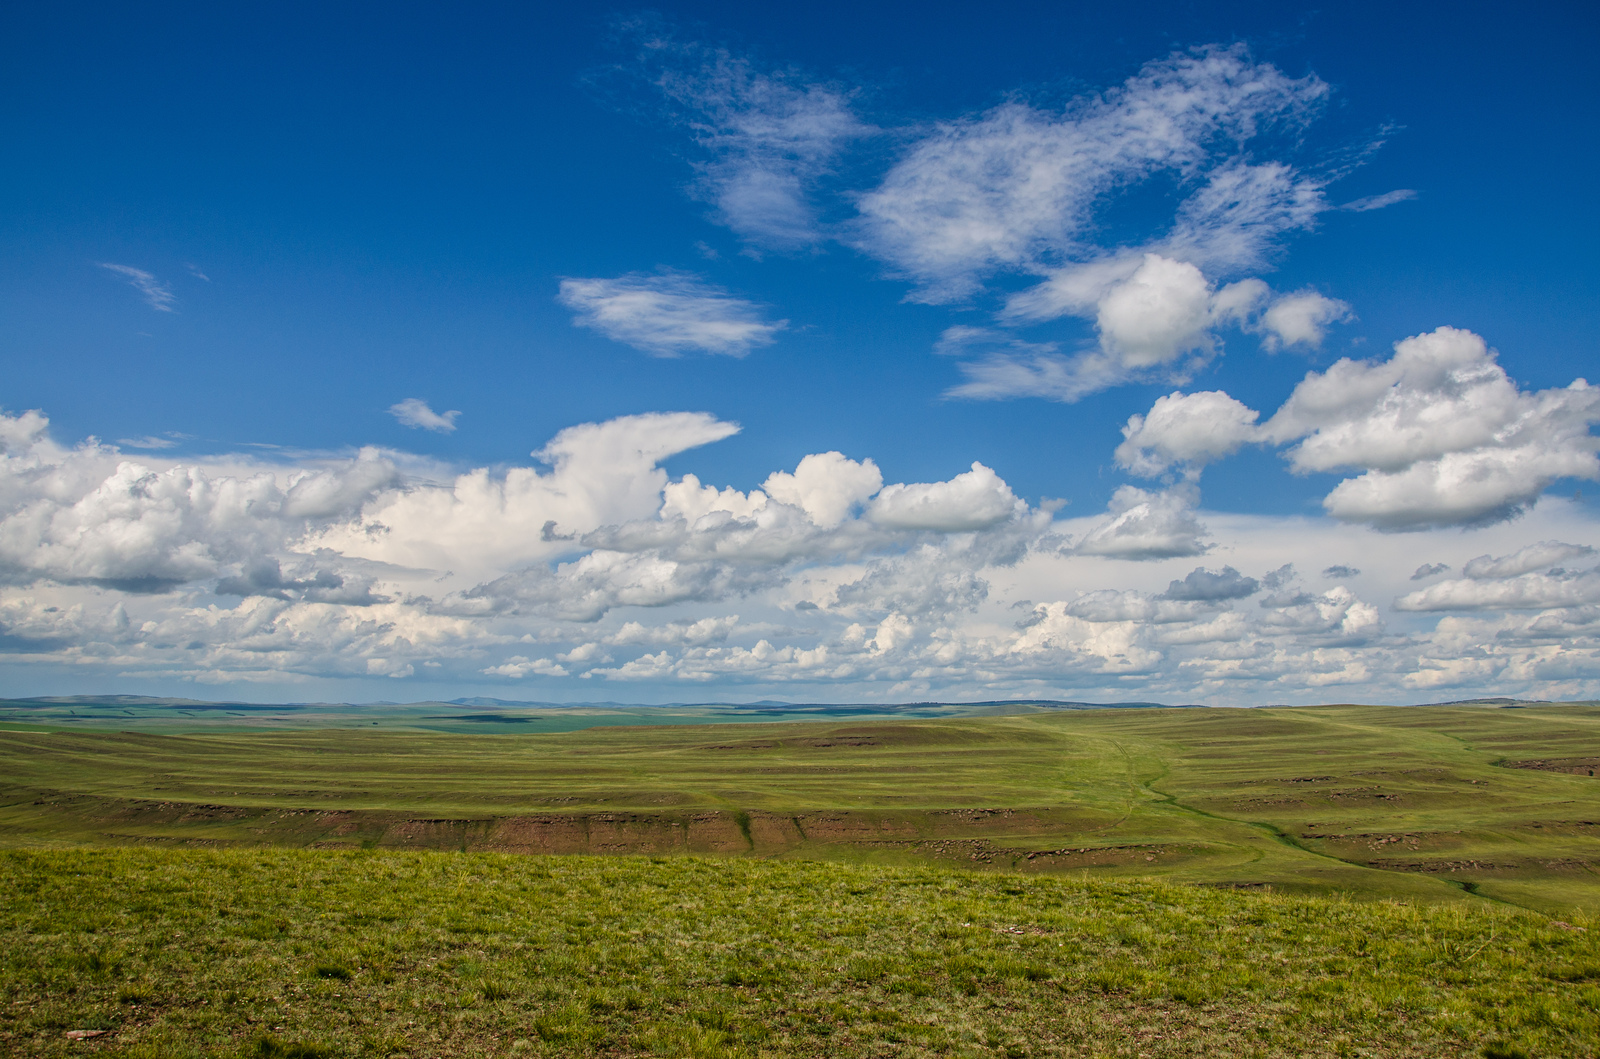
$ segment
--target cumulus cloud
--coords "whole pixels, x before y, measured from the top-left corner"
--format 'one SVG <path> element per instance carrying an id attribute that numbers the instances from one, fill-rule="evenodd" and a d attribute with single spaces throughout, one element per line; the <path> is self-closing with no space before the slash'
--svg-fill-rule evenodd
<path id="1" fill-rule="evenodd" d="M 1265 283 L 1252 277 L 1217 289 L 1195 264 L 1146 252 L 1058 270 L 1048 281 L 1010 297 L 1002 318 L 1016 324 L 1072 314 L 1094 320 L 1098 335 L 1098 349 L 1069 357 L 1054 354 L 1052 349 L 1013 344 L 1019 351 L 998 350 L 976 364 L 961 366 L 971 381 L 951 393 L 960 396 L 986 397 L 1039 396 L 1066 401 L 1158 371 L 1169 373 L 1200 363 L 1217 349 L 1215 329 L 1230 324 L 1246 325 L 1271 295 Z"/>
<path id="2" fill-rule="evenodd" d="M 1107 517 L 1088 531 L 1076 547 L 1077 553 L 1135 560 L 1167 558 L 1202 554 L 1209 547 L 1203 540 L 1205 531 L 1193 512 L 1198 496 L 1194 488 L 1181 486 L 1157 492 L 1126 485 L 1117 489 L 1108 507 Z"/>
<path id="3" fill-rule="evenodd" d="M 1179 465 L 1196 474 L 1205 464 L 1236 452 L 1241 446 L 1256 439 L 1258 413 L 1221 391 L 1204 391 L 1187 395 L 1177 392 L 1158 398 L 1146 415 L 1132 415 L 1122 430 L 1124 441 L 1114 452 L 1118 464 L 1141 476 L 1153 477 Z"/>
<path id="4" fill-rule="evenodd" d="M 1351 319 L 1351 308 L 1347 303 L 1326 297 L 1315 291 L 1307 290 L 1281 297 L 1274 301 L 1261 316 L 1258 328 L 1264 335 L 1263 346 L 1269 351 L 1298 346 L 1310 349 L 1320 348 L 1329 324 Z"/>
<path id="5" fill-rule="evenodd" d="M 656 274 L 633 273 L 617 278 L 576 278 L 561 280 L 557 301 L 576 313 L 574 323 L 655 356 L 674 357 L 695 351 L 739 357 L 746 356 L 752 349 L 771 344 L 788 325 L 788 320 L 766 321 L 759 306 L 688 274 L 668 272 Z"/>
<path id="6" fill-rule="evenodd" d="M 1323 373 L 1310 372 L 1268 422 L 1257 425 L 1258 413 L 1223 392 L 1175 393 L 1158 399 L 1147 414 L 1129 417 L 1116 462 L 1138 475 L 1156 476 L 1178 468 L 1191 480 L 1205 464 L 1251 443 L 1286 445 L 1291 469 L 1299 474 L 1357 469 L 1365 473 L 1341 481 L 1324 500 L 1324 508 L 1335 517 L 1392 531 L 1498 522 L 1520 514 L 1559 477 L 1600 478 L 1599 444 L 1589 427 L 1600 419 L 1600 395 L 1581 378 L 1565 388 L 1525 393 L 1508 377 L 1482 339 L 1471 332 L 1446 327 L 1399 342 L 1389 361 L 1341 359 Z"/>
<path id="7" fill-rule="evenodd" d="M 731 614 L 704 618 L 691 622 L 671 622 L 654 626 L 646 626 L 636 621 L 627 621 L 606 641 L 613 645 L 691 645 L 698 646 L 725 641 L 739 625 L 739 615 Z M 574 654 L 568 656 L 570 660 L 587 660 Z"/>
<path id="8" fill-rule="evenodd" d="M 1554 608 L 1577 607 L 1600 603 L 1600 571 L 1591 570 L 1578 574 L 1569 574 L 1564 571 L 1530 573 L 1492 580 L 1455 579 L 1441 582 L 1401 597 L 1395 603 L 1396 609 L 1404 611 L 1505 610 L 1548 610 Z"/>
<path id="9" fill-rule="evenodd" d="M 484 579 L 521 564 L 569 553 L 574 549 L 567 537 L 657 514 L 669 476 L 658 465 L 666 457 L 732 436 L 740 427 L 703 413 L 652 413 L 566 428 L 534 455 L 552 467 L 548 474 L 531 467 L 513 467 L 498 475 L 481 468 L 459 475 L 446 485 L 417 484 L 406 490 L 387 493 L 362 510 L 360 518 L 329 527 L 311 542 L 344 554 L 403 567 L 455 571 Z"/>
<path id="10" fill-rule="evenodd" d="M 1471 580 L 1492 580 L 1508 578 L 1547 568 L 1575 559 L 1587 559 L 1595 556 L 1595 549 L 1589 546 L 1568 544 L 1559 541 L 1545 540 L 1522 548 L 1511 554 L 1497 557 L 1483 555 L 1466 562 L 1462 573 Z"/>
<path id="11" fill-rule="evenodd" d="M 149 307 L 160 312 L 175 312 L 175 296 L 169 287 L 161 282 L 150 272 L 131 266 L 121 264 L 102 262 L 98 266 L 123 277 L 141 296 Z"/>
<path id="12" fill-rule="evenodd" d="M 1337 564 L 1325 568 L 1322 572 L 1322 576 L 1333 579 L 1348 579 L 1360 576 L 1361 570 L 1344 564 Z"/>
<path id="13" fill-rule="evenodd" d="M 1600 478 L 1600 463 L 1590 425 L 1600 419 L 1600 395 L 1581 378 L 1565 388 L 1524 393 L 1510 380 L 1482 339 L 1471 332 L 1445 327 L 1396 343 L 1394 357 L 1383 362 L 1342 359 L 1323 373 L 1310 373 L 1262 430 L 1262 439 L 1283 443 L 1302 439 L 1288 452 L 1292 469 L 1301 474 L 1359 467 L 1366 472 L 1339 484 L 1323 502 L 1334 517 L 1394 530 L 1491 522 L 1515 516 L 1560 477 Z"/>
<path id="14" fill-rule="evenodd" d="M 549 658 L 536 658 L 532 659 L 522 655 L 514 655 L 502 664 L 483 668 L 480 672 L 486 675 L 506 677 L 520 679 L 532 674 L 559 677 L 567 676 L 570 671 Z"/>
<path id="15" fill-rule="evenodd" d="M 1267 627 L 1293 631 L 1305 638 L 1326 644 L 1352 644 L 1365 642 L 1379 633 L 1383 623 L 1377 608 L 1359 599 L 1353 591 L 1341 584 L 1318 596 L 1301 595 L 1266 610 L 1261 622 Z M 1274 600 L 1263 600 L 1264 608 Z"/>
<path id="16" fill-rule="evenodd" d="M 362 503 L 397 481 L 394 463 L 374 448 L 322 469 L 284 468 L 221 469 L 194 465 L 149 463 L 125 459 L 115 450 L 91 441 L 68 450 L 49 439 L 47 419 L 36 411 L 16 417 L 2 416 L 0 470 L 0 578 L 17 584 L 43 577 L 66 583 L 98 584 L 129 591 L 164 591 L 193 582 L 222 577 L 259 562 L 320 525 L 353 514 Z"/>
<path id="17" fill-rule="evenodd" d="M 1218 329 L 1234 325 L 1263 336 L 1262 344 L 1269 352 L 1292 346 L 1319 348 L 1329 323 L 1350 318 L 1349 305 L 1309 290 L 1276 297 L 1262 280 L 1250 277 L 1217 288 L 1195 264 L 1148 251 L 1059 269 L 1046 281 L 1009 297 L 1001 319 L 1013 324 L 1036 322 L 1070 314 L 1095 321 L 1099 348 L 1071 356 L 1057 354 L 1054 346 L 999 340 L 999 333 L 965 326 L 947 330 L 938 352 L 953 353 L 981 344 L 1004 346 L 960 367 L 969 380 L 951 391 L 951 395 L 991 399 L 1020 396 L 1035 396 L 1071 402 L 1096 391 L 1144 377 L 1180 374 L 1204 361 L 1218 349 Z"/>
<path id="18" fill-rule="evenodd" d="M 407 398 L 391 406 L 388 411 L 403 425 L 415 429 L 423 429 L 440 433 L 452 433 L 456 428 L 456 419 L 462 414 L 455 409 L 441 413 L 436 412 L 425 402 L 416 398 Z"/>
<path id="19" fill-rule="evenodd" d="M 538 450 L 545 467 L 454 471 L 382 451 L 266 464 L 241 458 L 131 459 L 101 444 L 57 445 L 41 413 L 0 416 L 0 644 L 10 665 L 72 666 L 76 672 L 214 683 L 322 678 L 474 684 L 548 682 L 568 693 L 585 679 L 620 682 L 654 698 L 704 683 L 751 688 L 750 695 L 916 698 L 968 696 L 1126 697 L 1222 703 L 1299 701 L 1329 687 L 1372 701 L 1457 687 L 1465 694 L 1580 697 L 1600 690 L 1600 582 L 1582 509 L 1563 500 L 1537 506 L 1521 523 L 1397 536 L 1323 519 L 1209 514 L 1210 531 L 1198 526 L 1195 486 L 1121 491 L 1105 514 L 1062 521 L 1020 502 L 998 473 L 980 464 L 944 482 L 886 484 L 873 461 L 817 452 L 748 491 L 662 470 L 661 461 L 736 432 L 736 426 L 702 414 L 658 414 L 573 426 Z M 1340 576 L 1329 557 L 1362 554 L 1362 585 L 1416 588 L 1383 611 L 1346 585 L 1307 587 L 1293 565 Z M 1198 568 L 1183 557 L 1210 547 L 1223 557 L 1272 555 L 1279 569 L 1251 577 L 1226 564 Z M 1444 554 L 1462 576 L 1411 585 L 1408 575 Z"/>
<path id="20" fill-rule="evenodd" d="M 1186 601 L 1214 601 L 1244 598 L 1254 594 L 1260 589 L 1260 583 L 1256 579 L 1244 576 L 1230 566 L 1224 566 L 1220 573 L 1200 568 L 1193 569 L 1184 579 L 1171 581 L 1164 595 L 1166 599 Z"/>
<path id="21" fill-rule="evenodd" d="M 1190 622 L 1206 610 L 1190 601 L 1178 601 L 1129 590 L 1097 590 L 1085 594 L 1066 604 L 1065 611 L 1070 616 L 1094 623 L 1121 622 L 1138 622 L 1159 625 Z M 1049 612 L 1047 608 L 1037 608 L 1028 623 L 1029 627 Z"/>
<path id="22" fill-rule="evenodd" d="M 1298 125 L 1310 119 L 1328 88 L 1314 77 L 1291 79 L 1270 65 L 1253 63 L 1244 49 L 1214 47 L 1153 62 L 1116 89 L 1080 99 L 1057 113 L 1014 100 L 968 120 L 941 123 L 915 141 L 877 188 L 860 197 L 859 244 L 916 284 L 912 299 L 935 303 L 966 299 L 995 271 L 1042 272 L 1059 259 L 1099 255 L 1084 239 L 1106 194 L 1162 173 L 1207 177 L 1188 205 L 1182 237 L 1198 251 L 1241 258 L 1241 240 L 1213 232 L 1218 226 L 1253 227 L 1265 235 L 1276 226 L 1304 223 L 1305 217 L 1256 204 L 1268 182 L 1232 157 L 1239 146 L 1277 124 Z M 1285 168 L 1273 179 L 1304 189 L 1288 195 L 1309 200 L 1313 215 L 1320 196 L 1314 185 Z"/>
<path id="23" fill-rule="evenodd" d="M 1212 314 L 1212 292 L 1208 281 L 1196 266 L 1149 253 L 1127 279 L 1110 287 L 1098 300 L 1096 318 L 1103 348 L 1132 370 L 1167 363 L 1183 353 L 1206 347 Z"/>
<path id="24" fill-rule="evenodd" d="M 869 517 L 878 524 L 898 529 L 962 532 L 987 529 L 1022 512 L 1026 507 L 994 471 L 975 461 L 969 470 L 945 482 L 918 484 L 894 484 L 882 489 L 868 511 Z"/>
<path id="25" fill-rule="evenodd" d="M 852 511 L 879 491 L 883 484 L 882 474 L 871 458 L 857 463 L 836 451 L 804 456 L 793 473 L 776 471 L 764 482 L 764 489 L 774 500 L 801 508 L 815 524 L 825 529 L 833 529 L 842 524 Z"/>
<path id="26" fill-rule="evenodd" d="M 1410 580 L 1416 581 L 1426 579 L 1447 572 L 1451 569 L 1448 564 L 1440 563 L 1426 563 L 1419 566 L 1410 576 Z"/>
<path id="27" fill-rule="evenodd" d="M 841 152 L 852 142 L 876 131 L 855 115 L 851 91 L 836 85 L 809 80 L 795 71 L 765 71 L 723 49 L 679 41 L 660 26 L 639 26 L 641 68 L 670 107 L 672 116 L 688 128 L 706 157 L 697 162 L 696 194 L 713 206 L 713 218 L 759 248 L 791 249 L 816 243 L 822 236 L 811 194 L 818 180 L 829 173 Z"/>

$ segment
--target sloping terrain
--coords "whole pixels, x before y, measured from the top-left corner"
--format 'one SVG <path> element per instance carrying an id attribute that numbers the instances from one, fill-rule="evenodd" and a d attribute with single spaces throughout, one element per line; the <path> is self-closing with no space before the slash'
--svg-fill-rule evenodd
<path id="1" fill-rule="evenodd" d="M 264 845 L 579 853 L 689 853 L 907 863 L 928 861 L 1025 871 L 1160 876 L 1187 882 L 1447 899 L 1472 895 L 1563 913 L 1600 906 L 1600 789 L 1581 763 L 1600 757 L 1600 708 L 1584 705 L 1502 708 L 1468 705 L 1412 708 L 1344 706 L 1234 710 L 1183 709 L 1056 711 L 985 717 L 593 728 L 561 734 L 471 735 L 355 729 L 174 735 L 48 730 L 0 732 L 0 842 L 17 847 L 101 844 Z"/>
<path id="2" fill-rule="evenodd" d="M 0 1051 L 7 1055 L 333 1059 L 337 1057 L 656 1056 L 707 1059 L 794 1057 L 1179 1057 L 1479 1059 L 1595 1055 L 1600 1045 L 1600 937 L 1593 919 L 1563 921 L 1481 902 L 1450 907 L 997 872 L 734 858 L 552 857 L 372 851 L 123 849 L 0 852 Z"/>

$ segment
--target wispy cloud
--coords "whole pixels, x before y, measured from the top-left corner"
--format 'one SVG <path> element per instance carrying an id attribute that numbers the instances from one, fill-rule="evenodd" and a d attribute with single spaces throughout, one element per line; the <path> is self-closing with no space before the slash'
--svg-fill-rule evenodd
<path id="1" fill-rule="evenodd" d="M 1254 260 L 1283 231 L 1307 225 L 1323 207 L 1319 182 L 1280 162 L 1245 163 L 1244 145 L 1275 127 L 1297 129 L 1312 118 L 1329 91 L 1317 77 L 1290 78 L 1269 64 L 1256 64 L 1242 47 L 1214 47 L 1151 63 L 1117 89 L 1078 100 L 1058 113 L 1013 100 L 972 119 L 943 123 L 917 139 L 877 188 L 862 197 L 858 244 L 915 284 L 911 300 L 938 303 L 964 300 L 980 290 L 988 275 L 999 272 L 1047 273 L 1064 262 L 1092 260 L 1105 253 L 1092 239 L 1096 218 L 1115 192 L 1165 172 L 1200 185 L 1181 207 L 1168 242 L 1185 247 L 1184 260 L 1220 259 L 1233 266 Z"/>
<path id="2" fill-rule="evenodd" d="M 415 429 L 423 429 L 439 433 L 450 433 L 456 430 L 456 419 L 462 414 L 457 410 L 452 410 L 441 413 L 435 411 L 425 402 L 416 398 L 407 398 L 391 406 L 388 411 L 403 425 Z"/>
<path id="3" fill-rule="evenodd" d="M 1410 189 L 1399 189 L 1382 194 L 1361 198 L 1342 205 L 1338 208 L 1345 211 L 1364 212 L 1381 209 L 1398 203 L 1415 199 L 1418 195 L 1417 191 Z"/>
<path id="4" fill-rule="evenodd" d="M 760 308 L 692 275 L 668 271 L 657 274 L 634 273 L 615 278 L 575 278 L 562 280 L 556 300 L 576 313 L 574 323 L 655 356 L 672 357 L 695 351 L 743 357 L 754 348 L 772 343 L 777 333 L 788 326 L 788 320 L 765 321 Z"/>
<path id="5" fill-rule="evenodd" d="M 150 435 L 140 438 L 124 438 L 118 439 L 117 444 L 125 447 L 152 450 L 162 450 L 176 447 L 180 441 L 190 439 L 192 435 L 175 432 L 168 432 L 162 436 Z"/>
<path id="6" fill-rule="evenodd" d="M 708 156 L 698 163 L 697 194 L 714 207 L 714 219 L 758 247 L 792 249 L 816 244 L 822 237 L 810 193 L 817 180 L 828 173 L 847 143 L 876 131 L 855 116 L 850 91 L 839 86 L 809 81 L 793 71 L 766 72 L 722 49 L 676 41 L 658 26 L 638 27 L 641 67 Z"/>
<path id="7" fill-rule="evenodd" d="M 148 305 L 155 310 L 165 312 L 175 312 L 174 303 L 176 298 L 170 289 L 149 272 L 135 267 L 116 263 L 100 262 L 99 266 L 121 276 L 138 291 Z"/>

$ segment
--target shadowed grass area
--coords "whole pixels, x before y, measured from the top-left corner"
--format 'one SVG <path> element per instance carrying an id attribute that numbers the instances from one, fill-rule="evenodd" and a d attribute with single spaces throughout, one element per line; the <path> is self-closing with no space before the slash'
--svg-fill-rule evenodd
<path id="1" fill-rule="evenodd" d="M 1592 1055 L 1600 1044 L 1600 950 L 1591 921 L 1556 923 L 1539 914 L 1486 905 L 1448 907 L 1173 886 L 1146 880 L 1090 881 L 1000 873 L 741 859 L 537 857 L 471 853 L 119 849 L 0 853 L 1 1051 L 42 1057 L 85 1051 L 128 1057 L 464 1055 L 863 1056 L 890 1055 L 1389 1056 Z M 114 1030 L 80 1044 L 68 1030 Z"/>
<path id="2" fill-rule="evenodd" d="M 1340 706 L 1251 710 L 1099 710 L 942 719 L 598 728 L 561 734 L 491 736 L 350 730 L 173 735 L 78 731 L 0 732 L 0 844 L 19 846 L 140 843 L 575 852 L 701 853 L 897 864 L 937 862 L 1031 872 L 1158 875 L 1177 881 L 1438 900 L 1489 899 L 1566 915 L 1600 908 L 1600 788 L 1586 763 L 1600 760 L 1600 707 L 1576 705 L 1521 708 Z"/>

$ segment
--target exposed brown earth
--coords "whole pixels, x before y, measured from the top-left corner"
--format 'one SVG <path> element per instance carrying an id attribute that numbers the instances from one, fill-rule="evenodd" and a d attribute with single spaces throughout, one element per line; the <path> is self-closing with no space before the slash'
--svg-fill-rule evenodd
<path id="1" fill-rule="evenodd" d="M 550 812 L 507 815 L 420 816 L 399 811 L 236 806 L 64 795 L 35 799 L 33 805 L 94 828 L 100 840 L 120 844 L 179 844 L 189 846 L 280 845 L 319 849 L 443 849 L 534 854 L 705 854 L 779 856 L 807 849 L 901 854 L 970 864 L 1042 870 L 1169 863 L 1180 850 L 1156 844 L 1061 845 L 1062 836 L 1084 832 L 1073 813 L 1057 809 L 975 808 L 924 811 L 868 811 L 830 810 L 791 814 L 736 810 L 608 812 Z"/>
<path id="2" fill-rule="evenodd" d="M 1600 757 L 1573 757 L 1567 758 L 1533 759 L 1505 762 L 1504 767 L 1579 775 L 1595 776 L 1600 769 Z"/>

